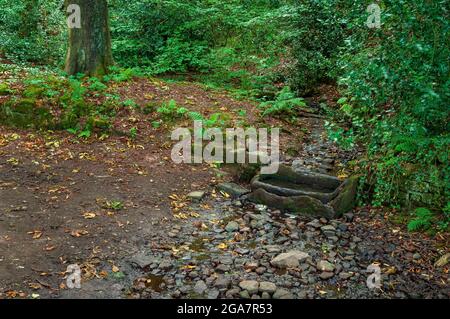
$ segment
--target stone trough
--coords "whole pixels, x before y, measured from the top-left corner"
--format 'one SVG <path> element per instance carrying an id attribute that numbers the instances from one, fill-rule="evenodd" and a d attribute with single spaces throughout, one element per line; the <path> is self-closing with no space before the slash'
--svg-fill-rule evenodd
<path id="1" fill-rule="evenodd" d="M 248 199 L 252 202 L 259 204 L 263 204 L 287 212 L 318 217 L 335 218 L 341 216 L 349 211 L 354 207 L 357 192 L 358 181 L 358 177 L 354 176 L 344 181 L 342 181 L 336 177 L 304 170 L 295 170 L 290 167 L 282 164 L 277 174 L 271 175 L 258 175 L 252 180 L 251 184 L 252 192 L 248 195 Z"/>

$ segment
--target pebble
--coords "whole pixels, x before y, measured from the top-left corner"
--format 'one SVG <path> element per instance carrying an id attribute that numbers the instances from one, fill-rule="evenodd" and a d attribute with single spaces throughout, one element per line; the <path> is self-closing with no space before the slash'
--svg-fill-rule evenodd
<path id="1" fill-rule="evenodd" d="M 328 272 L 333 272 L 335 270 L 335 266 L 331 263 L 325 260 L 322 260 L 317 263 L 317 269 L 321 271 Z"/>
<path id="2" fill-rule="evenodd" d="M 239 286 L 240 288 L 246 291 L 251 295 L 257 293 L 259 289 L 259 284 L 257 281 L 251 280 L 240 281 Z"/>
<path id="3" fill-rule="evenodd" d="M 271 294 L 275 293 L 276 289 L 277 291 L 277 287 L 274 283 L 268 282 L 260 282 L 259 285 L 259 291 L 264 293 L 265 292 Z"/>
<path id="4" fill-rule="evenodd" d="M 203 295 L 203 293 L 207 290 L 207 286 L 205 282 L 201 280 L 197 282 L 194 287 L 194 292 L 199 295 Z"/>
<path id="5" fill-rule="evenodd" d="M 279 288 L 279 289 L 276 290 L 273 296 L 273 299 L 293 299 L 293 295 L 287 290 Z"/>
<path id="6" fill-rule="evenodd" d="M 232 221 L 230 222 L 226 225 L 225 230 L 230 233 L 233 232 L 237 232 L 239 229 L 239 225 L 236 221 Z"/>
<path id="7" fill-rule="evenodd" d="M 283 253 L 274 258 L 271 262 L 271 263 L 274 267 L 281 268 L 298 268 L 300 264 L 301 260 L 302 262 L 310 256 L 306 253 L 301 251 L 295 250 L 284 253 Z"/>

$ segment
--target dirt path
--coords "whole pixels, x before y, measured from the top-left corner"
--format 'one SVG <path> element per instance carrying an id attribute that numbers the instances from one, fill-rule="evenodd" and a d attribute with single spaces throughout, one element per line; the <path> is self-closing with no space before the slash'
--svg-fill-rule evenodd
<path id="1" fill-rule="evenodd" d="M 170 159 L 169 128 L 152 129 L 147 118 L 125 113 L 119 116 L 116 124 L 126 130 L 132 125 L 138 127 L 140 133 L 137 140 L 114 136 L 102 141 L 94 139 L 86 142 L 78 140 L 66 133 L 41 133 L 0 128 L 0 298 L 198 298 L 258 298 L 262 297 L 287 298 L 449 297 L 447 268 L 434 268 L 433 263 L 448 247 L 446 238 L 429 239 L 423 236 L 412 237 L 397 226 L 389 224 L 385 215 L 373 209 L 359 209 L 339 221 L 315 220 L 283 215 L 266 207 L 255 206 L 216 191 L 214 186 L 221 181 L 233 178 L 206 165 L 174 165 Z M 205 116 L 217 112 L 229 112 L 239 122 L 238 110 L 245 109 L 247 122 L 259 125 L 261 121 L 253 103 L 234 100 L 224 92 L 207 90 L 198 84 L 169 84 L 158 81 L 138 80 L 120 89 L 124 98 L 133 97 L 142 105 L 152 101 L 159 103 L 172 98 Z M 298 123 L 291 125 L 274 120 L 265 124 L 282 126 L 283 161 L 323 172 L 345 175 L 345 162 L 353 156 L 341 151 L 323 137 L 323 120 L 316 118 L 300 118 Z M 298 249 L 308 255 L 302 264 L 288 269 L 275 268 L 270 262 L 276 255 Z M 383 272 L 382 289 L 372 290 L 366 287 L 367 265 L 378 262 Z M 70 289 L 66 286 L 67 266 L 75 263 L 82 268 L 82 289 Z M 191 203 L 185 196 L 192 191 L 205 191 L 202 203 Z"/>

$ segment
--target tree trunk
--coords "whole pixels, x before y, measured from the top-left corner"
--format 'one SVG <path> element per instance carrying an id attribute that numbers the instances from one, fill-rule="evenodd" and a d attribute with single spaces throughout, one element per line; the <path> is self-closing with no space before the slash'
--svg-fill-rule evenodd
<path id="1" fill-rule="evenodd" d="M 109 68 L 113 63 L 111 48 L 111 41 L 108 12 L 107 0 L 65 0 L 65 9 L 71 4 L 79 5 L 81 13 L 81 28 L 69 28 L 69 46 L 67 54 L 65 71 L 70 75 L 74 75 L 78 73 L 82 73 L 89 76 L 100 76 L 106 74 Z"/>

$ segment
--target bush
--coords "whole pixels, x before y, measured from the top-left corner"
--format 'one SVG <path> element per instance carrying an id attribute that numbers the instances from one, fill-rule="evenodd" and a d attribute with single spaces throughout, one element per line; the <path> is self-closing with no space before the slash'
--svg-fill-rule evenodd
<path id="1" fill-rule="evenodd" d="M 450 147 L 449 122 L 450 113 L 449 104 L 449 60 L 450 52 L 448 40 L 449 30 L 448 9 L 442 1 L 425 2 L 395 1 L 387 0 L 383 2 L 384 11 L 382 16 L 383 26 L 379 29 L 355 28 L 346 40 L 347 47 L 342 50 L 339 66 L 342 71 L 339 82 L 348 99 L 343 101 L 341 110 L 344 117 L 352 124 L 352 134 L 367 146 L 367 160 L 363 162 L 366 171 L 365 184 L 365 198 L 377 205 L 389 205 L 401 207 L 425 207 L 431 211 L 442 211 L 449 197 L 450 174 L 449 167 L 449 151 Z M 364 26 L 366 16 L 353 15 L 352 25 Z"/>

